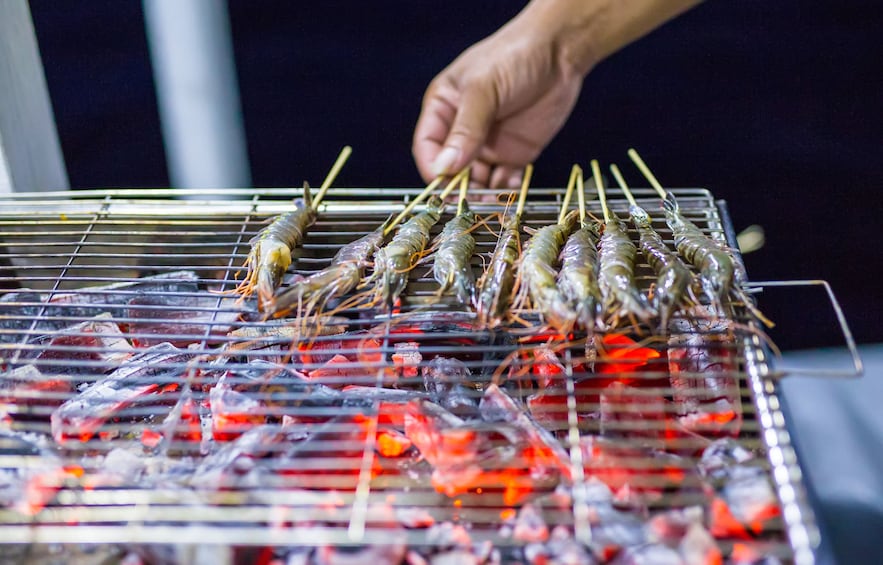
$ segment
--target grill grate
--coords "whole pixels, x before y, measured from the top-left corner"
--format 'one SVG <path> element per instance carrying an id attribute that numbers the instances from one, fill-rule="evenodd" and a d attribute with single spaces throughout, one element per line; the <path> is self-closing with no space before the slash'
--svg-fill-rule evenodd
<path id="1" fill-rule="evenodd" d="M 300 191 L 248 191 L 251 200 L 224 200 L 216 193 L 189 191 L 200 200 L 173 200 L 184 191 L 103 191 L 15 196 L 0 209 L 0 330 L 0 542 L 21 544 L 213 544 L 278 547 L 318 547 L 312 558 L 320 563 L 334 551 L 365 552 L 361 557 L 392 561 L 399 546 L 426 554 L 458 547 L 467 535 L 473 555 L 529 560 L 552 546 L 535 543 L 530 510 L 536 508 L 556 539 L 577 540 L 606 558 L 621 544 L 636 560 L 662 548 L 666 533 L 697 506 L 725 556 L 734 561 L 751 553 L 810 563 L 817 535 L 769 373 L 768 356 L 755 324 L 737 309 L 724 339 L 711 320 L 701 320 L 688 344 L 637 333 L 604 335 L 591 371 L 584 335 L 554 347 L 537 327 L 492 331 L 475 329 L 470 316 L 448 300 L 437 301 L 428 263 L 414 268 L 400 310 L 391 316 L 377 309 L 343 310 L 321 319 L 323 335 L 292 341 L 297 323 L 261 321 L 252 302 L 231 298 L 252 237 Z M 310 231 L 290 273 L 305 275 L 327 266 L 339 247 L 374 229 L 410 195 L 405 190 L 339 190 Z M 757 454 L 738 468 L 743 475 L 760 469 L 778 497 L 774 510 L 758 526 L 727 526 L 712 479 L 698 474 L 699 455 L 712 439 L 732 436 L 740 454 Z M 705 189 L 673 190 L 688 217 L 721 242 L 728 241 L 718 206 Z M 526 210 L 525 225 L 538 227 L 555 220 L 561 191 L 537 189 Z M 456 370 L 471 376 L 457 387 L 432 372 L 441 359 L 457 359 Z M 671 236 L 650 190 L 634 191 L 654 217 L 654 226 L 671 245 Z M 479 229 L 473 265 L 477 273 L 496 239 Z M 648 265 L 638 265 L 638 281 L 646 289 L 654 279 Z M 498 204 L 473 205 L 478 215 L 502 211 Z M 613 199 L 610 206 L 625 217 L 627 202 Z M 445 415 L 434 414 L 435 403 L 446 404 Z M 672 381 L 671 367 L 679 367 L 681 381 Z M 449 209 L 432 233 L 437 234 L 450 215 Z M 513 420 L 526 410 L 535 421 Z M 699 361 L 677 360 L 685 354 L 700 356 Z M 519 316 L 536 322 L 534 311 Z"/>

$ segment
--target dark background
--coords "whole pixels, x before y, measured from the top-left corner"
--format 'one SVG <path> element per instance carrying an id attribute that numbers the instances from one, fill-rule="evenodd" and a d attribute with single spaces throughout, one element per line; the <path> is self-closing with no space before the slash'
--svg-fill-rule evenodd
<path id="1" fill-rule="evenodd" d="M 873 1 L 745 1 L 710 1 L 600 64 L 587 78 L 582 97 L 569 123 L 538 161 L 534 185 L 562 185 L 572 162 L 586 163 L 592 157 L 627 165 L 626 148 L 636 146 L 666 186 L 703 186 L 728 202 L 736 231 L 756 222 L 767 230 L 767 246 L 745 258 L 754 280 L 821 278 L 831 281 L 859 342 L 882 342 L 880 192 L 883 187 L 883 114 L 879 106 L 883 93 L 883 5 Z M 304 179 L 319 180 L 343 144 L 352 144 L 356 152 L 337 183 L 342 186 L 420 186 L 410 153 L 410 141 L 423 90 L 435 74 L 472 43 L 494 31 L 523 6 L 511 1 L 453 2 L 283 2 L 230 0 L 230 13 L 253 180 L 259 187 L 298 186 Z M 63 10 L 52 0 L 31 0 L 31 7 L 71 183 L 74 188 L 168 186 L 168 181 L 140 1 L 113 0 L 66 3 Z M 837 345 L 842 342 L 821 293 L 774 292 L 760 302 L 779 327 L 772 337 L 785 348 Z M 639 185 L 637 173 L 628 165 L 626 178 Z"/>

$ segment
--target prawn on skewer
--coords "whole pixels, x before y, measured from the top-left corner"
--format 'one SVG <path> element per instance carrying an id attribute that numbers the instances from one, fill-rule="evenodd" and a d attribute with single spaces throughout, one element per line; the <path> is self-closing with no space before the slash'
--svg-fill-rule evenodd
<path id="1" fill-rule="evenodd" d="M 244 299 L 257 292 L 259 310 L 272 312 L 275 308 L 275 293 L 281 282 L 284 274 L 292 262 L 292 251 L 301 245 L 309 228 L 318 219 L 318 207 L 327 191 L 351 153 L 351 147 L 347 146 L 342 150 L 322 184 L 316 198 L 312 200 L 308 184 L 304 182 L 303 197 L 294 201 L 294 209 L 284 213 L 274 219 L 249 241 L 250 250 L 244 265 L 247 269 L 247 273 L 243 281 L 233 291 Z"/>
<path id="2" fill-rule="evenodd" d="M 598 280 L 598 259 L 597 246 L 599 239 L 599 231 L 596 223 L 586 219 L 584 185 L 582 169 L 579 169 L 577 179 L 577 191 L 580 217 L 579 228 L 571 233 L 564 245 L 559 256 L 561 266 L 557 280 L 558 287 L 573 312 L 574 321 L 582 326 L 585 331 L 591 334 L 596 324 L 598 305 L 602 302 Z"/>
<path id="3" fill-rule="evenodd" d="M 432 270 L 434 279 L 441 285 L 437 294 L 441 296 L 452 291 L 461 304 L 471 305 L 475 291 L 475 278 L 470 263 L 475 247 L 475 240 L 471 233 L 476 223 L 476 215 L 469 207 L 466 197 L 466 192 L 468 185 L 468 176 L 463 175 L 460 182 L 460 194 L 457 215 L 447 222 L 437 240 L 437 250 L 434 257 Z"/>
<path id="4" fill-rule="evenodd" d="M 392 240 L 375 252 L 374 271 L 366 283 L 374 282 L 374 296 L 373 303 L 387 305 L 391 309 L 407 285 L 410 272 L 425 249 L 430 239 L 430 230 L 439 220 L 444 209 L 444 200 L 466 171 L 464 170 L 453 178 L 439 196 L 431 196 L 424 210 L 415 215 L 401 225 Z M 395 227 L 395 223 L 401 219 L 414 204 L 429 195 L 441 179 L 428 186 L 392 223 L 385 228 L 382 233 L 387 234 Z"/>
<path id="5" fill-rule="evenodd" d="M 245 278 L 236 289 L 236 293 L 243 297 L 248 297 L 257 292 L 258 308 L 262 311 L 270 311 L 274 309 L 274 294 L 280 283 L 285 272 L 292 263 L 292 251 L 301 244 L 308 229 L 316 220 L 318 216 L 310 197 L 309 185 L 304 182 L 304 197 L 294 200 L 294 209 L 275 218 L 249 241 L 251 248 L 245 264 L 248 270 Z"/>
<path id="6" fill-rule="evenodd" d="M 513 291 L 515 287 L 515 267 L 520 251 L 520 224 L 527 192 L 533 170 L 532 165 L 528 165 L 525 170 L 518 203 L 515 214 L 507 220 L 502 221 L 502 228 L 488 266 L 478 282 L 478 290 L 474 306 L 481 327 L 496 328 L 509 318 Z"/>
<path id="7" fill-rule="evenodd" d="M 632 222 L 639 235 L 639 245 L 649 264 L 657 276 L 652 302 L 660 317 L 659 332 L 666 333 L 672 316 L 677 309 L 690 307 L 698 302 L 692 291 L 693 273 L 681 260 L 676 253 L 670 250 L 661 237 L 653 228 L 651 217 L 642 207 L 638 206 L 618 167 L 614 164 L 610 168 L 630 204 L 629 211 Z"/>
<path id="8" fill-rule="evenodd" d="M 287 316 L 294 310 L 299 318 L 309 318 L 316 314 L 321 314 L 330 299 L 342 297 L 362 283 L 365 267 L 369 265 L 374 254 L 381 246 L 385 238 L 384 233 L 387 222 L 374 231 L 340 248 L 328 267 L 295 281 L 292 285 L 276 296 L 274 309 L 272 315 L 276 318 Z"/>
<path id="9" fill-rule="evenodd" d="M 558 287 L 557 280 L 559 273 L 557 265 L 561 249 L 576 226 L 576 212 L 567 214 L 567 207 L 576 182 L 579 169 L 576 165 L 572 170 L 565 197 L 557 223 L 545 226 L 536 231 L 526 244 L 518 268 L 521 283 L 515 302 L 516 308 L 525 308 L 529 300 L 532 307 L 541 313 L 546 324 L 555 329 L 559 334 L 566 335 L 571 331 L 575 320 L 575 313 L 569 306 L 565 297 Z"/>
<path id="10" fill-rule="evenodd" d="M 601 290 L 603 311 L 609 316 L 609 326 L 614 326 L 625 317 L 633 321 L 648 322 L 656 316 L 656 311 L 650 306 L 645 297 L 637 288 L 634 273 L 637 248 L 631 241 L 624 224 L 607 205 L 605 191 L 600 176 L 600 169 L 597 161 L 593 160 L 591 164 L 604 215 L 604 232 L 600 239 L 599 268 L 599 285 Z"/>
<path id="11" fill-rule="evenodd" d="M 734 297 L 741 301 L 752 314 L 768 327 L 773 327 L 774 323 L 763 315 L 754 303 L 753 299 L 742 289 L 741 284 L 747 282 L 747 276 L 741 263 L 735 260 L 727 247 L 711 238 L 681 212 L 674 195 L 664 189 L 634 149 L 630 149 L 627 153 L 661 197 L 666 218 L 666 222 L 672 231 L 676 247 L 681 256 L 699 271 L 699 279 L 702 290 L 712 307 L 712 311 L 723 311 L 723 307 L 729 304 L 730 298 Z"/>

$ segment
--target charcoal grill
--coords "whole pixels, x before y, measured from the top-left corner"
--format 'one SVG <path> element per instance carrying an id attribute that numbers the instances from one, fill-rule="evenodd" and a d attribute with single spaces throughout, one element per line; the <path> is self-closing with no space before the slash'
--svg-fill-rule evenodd
<path id="1" fill-rule="evenodd" d="M 563 397 L 544 424 L 558 437 L 572 488 L 561 489 L 561 480 L 515 477 L 529 484 L 529 495 L 491 483 L 455 493 L 437 492 L 413 449 L 404 458 L 382 455 L 383 432 L 395 429 L 396 393 L 383 390 L 392 373 L 401 387 L 420 382 L 420 373 L 399 356 L 414 342 L 424 360 L 440 355 L 462 360 L 485 390 L 500 374 L 526 384 L 508 388 L 509 396 L 523 402 L 533 393 L 537 357 L 518 355 L 544 342 L 536 328 L 497 332 L 469 329 L 469 316 L 446 300 L 437 303 L 428 265 L 416 266 L 399 311 L 346 310 L 323 322 L 332 330 L 292 345 L 291 335 L 260 334 L 275 323 L 262 321 L 251 301 L 237 301 L 228 294 L 238 283 L 250 239 L 268 219 L 286 210 L 300 190 L 278 189 L 218 192 L 154 190 L 24 194 L 3 200 L 0 210 L 0 288 L 6 288 L 0 302 L 0 416 L 10 438 L 0 453 L 0 471 L 25 481 L 6 480 L 6 492 L 28 487 L 29 496 L 6 498 L 0 513 L 0 551 L 24 557 L 41 555 L 39 548 L 119 548 L 119 558 L 132 548 L 176 548 L 181 559 L 183 548 L 210 545 L 225 549 L 214 558 L 256 560 L 261 548 L 319 548 L 327 558 L 335 547 L 349 552 L 404 543 L 415 551 L 452 546 L 462 524 L 474 547 L 494 547 L 505 559 L 531 543 L 512 534 L 513 517 L 528 500 L 541 508 L 549 527 L 562 526 L 579 542 L 597 541 L 604 529 L 592 507 L 598 484 L 579 437 L 611 433 L 621 445 L 638 449 L 616 463 L 629 479 L 640 515 L 655 514 L 709 502 L 696 475 L 689 472 L 674 486 L 657 458 L 645 456 L 647 441 L 660 441 L 666 423 L 652 418 L 617 417 L 618 405 L 607 406 L 608 421 L 584 415 L 597 412 L 599 399 L 578 390 L 595 382 L 587 378 L 582 345 L 557 349 L 562 369 L 554 389 Z M 733 338 L 710 353 L 733 361 L 725 376 L 736 380 L 742 420 L 736 442 L 759 455 L 756 462 L 774 486 L 778 512 L 756 536 L 720 536 L 717 541 L 727 555 L 736 546 L 797 563 L 811 563 L 819 536 L 778 400 L 770 353 L 755 323 L 735 307 Z M 99 330 L 81 325 L 97 316 L 120 329 L 124 340 L 144 347 L 170 341 L 185 353 L 153 362 L 155 390 L 139 401 L 120 408 L 81 437 L 59 436 L 49 414 L 121 365 L 119 342 L 94 339 Z M 413 191 L 390 189 L 334 189 L 289 273 L 304 275 L 327 266 L 338 247 L 372 230 L 413 196 Z M 257 359 L 276 364 L 293 358 L 298 370 L 312 374 L 336 354 L 350 360 L 312 382 L 318 386 L 360 385 L 344 402 L 317 403 L 318 389 L 290 389 L 271 380 L 256 384 L 246 372 Z M 648 380 L 634 394 L 670 399 L 678 393 L 665 382 L 667 343 L 636 335 L 637 345 L 608 344 L 594 371 L 627 363 L 642 346 L 662 353 L 635 377 Z M 724 205 L 703 189 L 672 190 L 688 216 L 720 242 L 734 241 Z M 209 390 L 226 370 L 228 385 L 254 402 L 243 421 L 232 419 L 219 440 L 212 427 Z M 264 446 L 214 472 L 204 463 L 235 444 L 235 437 L 261 423 L 276 426 Z M 532 189 L 524 223 L 536 227 L 555 220 L 561 190 Z M 665 439 L 681 455 L 674 467 L 695 468 L 697 438 Z M 652 191 L 637 189 L 635 195 L 655 217 L 655 227 L 672 242 Z M 489 233 L 477 230 L 476 272 L 495 241 Z M 180 400 L 190 394 L 197 414 L 186 427 Z M 639 265 L 639 281 L 646 289 L 654 279 L 646 264 Z M 475 205 L 479 215 L 503 210 L 496 202 Z M 617 494 L 623 513 L 630 508 L 628 489 Z M 628 203 L 613 198 L 611 208 L 624 215 Z M 536 320 L 535 312 L 520 312 L 521 318 Z M 348 330 L 345 337 L 333 333 L 336 325 Z M 429 397 L 415 385 L 413 397 Z M 596 201 L 589 210 L 600 216 Z"/>

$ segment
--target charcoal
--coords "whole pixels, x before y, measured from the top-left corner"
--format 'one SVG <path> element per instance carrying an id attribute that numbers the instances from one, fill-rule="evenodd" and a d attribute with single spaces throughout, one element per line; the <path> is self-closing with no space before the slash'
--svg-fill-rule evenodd
<path id="1" fill-rule="evenodd" d="M 443 357 L 436 357 L 422 368 L 423 382 L 431 400 L 448 410 L 452 413 L 464 418 L 471 418 L 479 416 L 479 402 L 474 392 L 463 384 L 471 382 L 471 372 L 465 363 L 456 359 Z"/>
<path id="2" fill-rule="evenodd" d="M 685 565 L 685 563 L 677 551 L 661 544 L 647 544 L 640 546 L 627 548 L 621 552 L 611 561 L 611 565 Z"/>
<path id="3" fill-rule="evenodd" d="M 539 510 L 532 504 L 528 503 L 523 505 L 519 511 L 516 520 L 513 531 L 513 536 L 515 540 L 522 542 L 545 542 L 549 536 L 549 530 Z"/>
<path id="4" fill-rule="evenodd" d="M 326 407 L 339 406 L 343 400 L 340 392 L 325 385 L 314 382 L 292 368 L 260 360 L 253 360 L 244 368 L 229 371 L 225 378 L 234 390 L 248 394 L 261 400 L 264 404 L 278 407 L 291 408 Z"/>
<path id="5" fill-rule="evenodd" d="M 176 390 L 184 369 L 182 365 L 191 359 L 194 355 L 180 350 L 168 343 L 161 343 L 131 358 L 112 373 L 97 381 L 84 391 L 65 402 L 51 414 L 52 435 L 60 444 L 70 439 L 88 440 L 95 434 L 105 421 L 133 404 L 154 400 L 154 393 L 161 393 L 169 389 Z"/>

